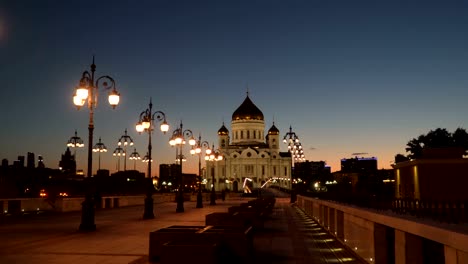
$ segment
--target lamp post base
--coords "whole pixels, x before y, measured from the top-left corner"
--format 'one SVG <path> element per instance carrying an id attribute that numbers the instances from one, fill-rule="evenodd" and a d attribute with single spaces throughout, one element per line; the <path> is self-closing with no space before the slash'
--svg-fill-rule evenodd
<path id="1" fill-rule="evenodd" d="M 203 199 L 201 191 L 199 191 L 197 195 L 197 199 L 196 208 L 203 208 L 203 204 L 202 201 Z"/>
<path id="2" fill-rule="evenodd" d="M 147 196 L 145 199 L 144 210 L 143 219 L 153 219 L 155 218 L 153 210 L 153 199 L 151 196 Z"/>
<path id="3" fill-rule="evenodd" d="M 85 232 L 90 231 L 94 231 L 96 230 L 96 226 L 94 221 L 95 215 L 94 207 L 94 203 L 92 199 L 88 194 L 85 199 L 82 203 L 82 213 L 81 222 L 79 228 L 79 230 Z"/>
<path id="4" fill-rule="evenodd" d="M 178 193 L 177 198 L 176 196 L 177 204 L 176 213 L 180 213 L 184 212 L 184 198 L 183 193 Z"/>
<path id="5" fill-rule="evenodd" d="M 210 197 L 210 205 L 216 205 L 216 200 L 215 202 L 216 198 L 216 193 L 213 191 L 212 190 Z"/>

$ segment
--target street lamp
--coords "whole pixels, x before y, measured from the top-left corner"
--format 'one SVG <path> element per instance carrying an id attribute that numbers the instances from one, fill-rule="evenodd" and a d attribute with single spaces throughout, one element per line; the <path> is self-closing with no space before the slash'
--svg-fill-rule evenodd
<path id="1" fill-rule="evenodd" d="M 75 130 L 75 134 L 68 140 L 67 145 L 69 147 L 74 148 L 74 152 L 75 158 L 76 160 L 76 148 L 80 148 L 85 146 L 84 145 L 83 141 L 77 134 L 77 130 Z"/>
<path id="2" fill-rule="evenodd" d="M 169 143 L 172 147 L 178 145 L 179 149 L 178 153 L 180 169 L 179 182 L 178 192 L 176 197 L 177 205 L 176 212 L 184 212 L 184 207 L 183 202 L 184 204 L 183 187 L 182 162 L 183 160 L 182 147 L 185 143 L 185 137 L 189 138 L 189 145 L 193 146 L 196 144 L 196 140 L 194 139 L 192 131 L 188 129 L 183 130 L 183 125 L 181 121 L 179 128 L 175 129 Z"/>
<path id="3" fill-rule="evenodd" d="M 100 170 L 101 158 L 100 159 L 101 152 L 107 152 L 107 147 L 101 141 L 101 137 L 99 137 L 99 141 L 93 148 L 93 152 L 98 152 L 98 171 Z"/>
<path id="4" fill-rule="evenodd" d="M 114 109 L 119 102 L 120 95 L 117 91 L 114 79 L 107 75 L 99 77 L 95 80 L 95 75 L 94 75 L 96 67 L 93 55 L 93 61 L 90 67 L 92 71 L 84 71 L 78 85 L 75 89 L 75 93 L 72 100 L 77 107 L 79 109 L 87 103 L 89 111 L 89 123 L 88 128 L 89 132 L 88 153 L 88 160 L 87 177 L 92 178 L 92 152 L 93 142 L 94 120 L 94 109 L 97 107 L 99 87 L 105 90 L 111 90 L 108 97 L 109 103 Z M 82 204 L 82 216 L 79 230 L 84 231 L 94 231 L 96 227 L 94 220 L 95 216 L 94 207 L 94 203 L 92 199 L 92 188 L 90 187 L 86 195 L 85 200 Z"/>
<path id="5" fill-rule="evenodd" d="M 119 146 L 114 150 L 113 155 L 114 156 L 118 157 L 117 164 L 117 170 L 119 173 L 120 169 L 120 157 L 123 156 L 124 156 L 125 159 L 126 154 L 124 149 Z"/>
<path id="6" fill-rule="evenodd" d="M 136 170 L 136 160 L 140 160 L 141 158 L 139 154 L 136 150 L 136 147 L 133 152 L 130 155 L 129 159 L 134 161 L 134 170 Z"/>
<path id="7" fill-rule="evenodd" d="M 208 155 L 205 156 L 205 160 L 208 161 L 213 161 L 211 162 L 223 160 L 223 156 L 216 150 L 215 152 L 214 148 L 214 144 L 212 148 L 210 151 L 207 149 L 207 153 Z M 216 201 L 215 182 L 215 175 L 214 171 L 210 174 L 212 174 L 212 186 L 210 198 L 210 205 L 216 205 L 215 199 Z M 213 168 L 215 167 L 213 162 Z"/>
<path id="8" fill-rule="evenodd" d="M 133 146 L 133 139 L 128 135 L 127 134 L 127 129 L 125 129 L 124 135 L 121 136 L 118 142 L 118 146 L 123 146 L 125 155 L 124 153 L 123 157 L 124 155 L 124 171 L 126 171 L 126 149 L 127 145 L 132 146 Z"/>
<path id="9" fill-rule="evenodd" d="M 148 153 L 143 157 L 142 162 L 148 163 L 150 161 Z M 151 161 L 152 162 L 153 162 L 152 158 Z"/>
<path id="10" fill-rule="evenodd" d="M 144 111 L 140 113 L 139 120 L 136 125 L 136 129 L 138 133 L 147 132 L 149 136 L 148 145 L 147 159 L 148 164 L 147 185 L 144 210 L 143 219 L 150 219 L 154 218 L 153 205 L 153 200 L 152 195 L 154 188 L 152 181 L 151 170 L 152 157 L 151 156 L 152 149 L 151 136 L 154 129 L 153 124 L 156 121 L 162 121 L 160 128 L 164 134 L 169 130 L 169 126 L 166 120 L 166 116 L 163 112 L 159 111 L 152 112 L 152 101 L 150 97 L 149 108 Z"/>
<path id="11" fill-rule="evenodd" d="M 209 147 L 209 143 L 206 141 L 202 141 L 201 138 L 201 134 L 200 134 L 196 143 L 190 151 L 191 154 L 193 155 L 197 154 L 199 158 L 198 167 L 199 185 L 197 197 L 197 201 L 196 208 L 203 208 L 203 204 L 202 199 L 203 201 L 202 192 L 202 185 L 201 164 L 201 160 L 202 148 L 206 148 L 206 153 L 207 155 L 211 154 L 211 150 Z"/>
<path id="12" fill-rule="evenodd" d="M 76 153 L 76 148 L 79 148 L 84 147 L 83 140 L 77 135 L 77 131 L 75 129 L 75 134 L 68 140 L 67 145 L 69 147 L 73 148 L 74 150 L 74 154 L 73 154 L 75 161 L 75 171 L 76 169 L 76 160 L 77 162 Z"/>
<path id="13" fill-rule="evenodd" d="M 304 153 L 299 138 L 296 134 L 296 133 L 292 131 L 292 127 L 290 125 L 289 131 L 285 135 L 283 139 L 284 143 L 288 144 L 288 151 L 290 152 L 291 156 L 291 193 L 290 202 L 293 203 L 296 201 L 296 196 L 295 191 L 293 187 L 293 181 L 294 167 L 295 161 L 299 162 L 304 160 Z"/>

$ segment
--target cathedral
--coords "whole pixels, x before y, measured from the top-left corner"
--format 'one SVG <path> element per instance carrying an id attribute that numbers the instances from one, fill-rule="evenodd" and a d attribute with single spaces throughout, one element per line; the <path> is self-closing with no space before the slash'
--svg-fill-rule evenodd
<path id="1" fill-rule="evenodd" d="M 231 123 L 231 134 L 223 122 L 222 126 L 218 131 L 218 149 L 223 158 L 221 161 L 207 161 L 206 166 L 206 171 L 207 187 L 211 189 L 213 175 L 214 177 L 214 186 L 217 191 L 224 190 L 249 192 L 255 188 L 260 188 L 268 184 L 273 184 L 290 189 L 291 183 L 291 156 L 289 152 L 280 152 L 280 130 L 275 126 L 274 122 L 265 135 L 265 125 L 264 116 L 261 110 L 252 102 L 247 92 L 246 97 L 242 104 L 233 112 Z"/>

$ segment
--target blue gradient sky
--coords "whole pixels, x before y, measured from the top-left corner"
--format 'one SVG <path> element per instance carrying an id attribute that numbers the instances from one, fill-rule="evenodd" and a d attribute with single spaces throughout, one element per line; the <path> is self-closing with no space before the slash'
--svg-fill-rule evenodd
<path id="1" fill-rule="evenodd" d="M 341 158 L 349 158 L 353 152 L 365 152 L 377 157 L 379 168 L 388 168 L 396 153 L 405 153 L 405 145 L 412 138 L 441 126 L 451 131 L 468 126 L 468 2 L 464 1 L 253 1 L 39 1 L 8 0 L 0 2 L 0 74 L 1 86 L 0 107 L 2 111 L 0 138 L 0 158 L 7 158 L 11 162 L 28 151 L 45 157 L 46 167 L 57 168 L 60 157 L 75 129 L 87 143 L 88 109 L 76 110 L 72 102 L 73 92 L 84 70 L 88 70 L 94 53 L 96 57 L 97 75 L 110 75 L 116 80 L 122 103 L 114 110 L 108 106 L 105 93 L 101 91 L 95 115 L 95 143 L 100 136 L 110 151 L 101 156 L 101 167 L 115 172 L 117 161 L 111 154 L 126 127 L 136 143 L 137 150 L 143 157 L 147 147 L 147 134 L 138 135 L 134 128 L 140 112 L 147 109 L 149 98 L 153 98 L 154 110 L 164 110 L 173 129 L 182 118 L 185 127 L 202 136 L 205 141 L 216 142 L 216 133 L 224 120 L 229 130 L 232 113 L 244 100 L 248 84 L 251 99 L 264 112 L 267 130 L 274 121 L 283 136 L 291 125 L 302 140 L 307 160 L 325 160 L 336 172 Z M 169 136 L 158 132 L 153 135 L 154 170 L 157 175 L 159 163 L 173 163 L 176 151 L 168 145 Z M 198 158 L 190 156 L 188 146 L 184 151 L 188 159 L 183 171 L 197 173 Z M 79 169 L 86 170 L 87 146 L 77 151 Z M 145 171 L 145 163 L 138 162 L 137 169 Z M 133 167 L 133 162 L 128 162 L 126 167 Z M 98 167 L 95 156 L 94 171 Z"/>

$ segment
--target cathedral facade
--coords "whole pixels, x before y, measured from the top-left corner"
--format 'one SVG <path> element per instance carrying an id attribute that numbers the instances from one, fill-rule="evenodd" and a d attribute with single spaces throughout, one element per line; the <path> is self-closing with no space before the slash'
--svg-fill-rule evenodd
<path id="1" fill-rule="evenodd" d="M 217 191 L 225 189 L 232 191 L 243 191 L 248 192 L 254 188 L 260 188 L 270 183 L 287 188 L 291 187 L 291 156 L 289 152 L 280 152 L 280 131 L 273 123 L 265 135 L 265 123 L 262 111 L 252 102 L 248 93 L 242 104 L 236 109 L 232 115 L 231 126 L 231 133 L 227 128 L 224 123 L 218 131 L 218 149 L 223 158 L 221 161 L 207 161 L 206 168 L 207 188 L 211 189 L 214 175 L 214 184 Z"/>

